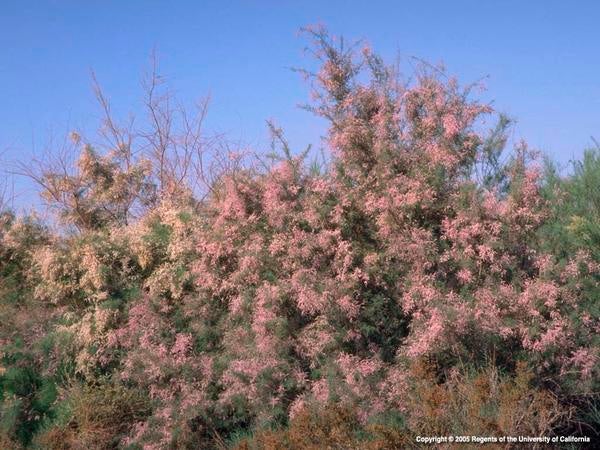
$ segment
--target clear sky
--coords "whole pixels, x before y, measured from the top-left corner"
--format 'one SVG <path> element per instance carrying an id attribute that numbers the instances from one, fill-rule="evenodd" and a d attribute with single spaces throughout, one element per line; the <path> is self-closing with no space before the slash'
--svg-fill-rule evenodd
<path id="1" fill-rule="evenodd" d="M 148 68 L 149 56 L 156 47 L 162 72 L 182 98 L 192 99 L 211 94 L 208 130 L 222 132 L 256 147 L 264 145 L 267 135 L 265 119 L 275 119 L 287 132 L 292 144 L 300 148 L 311 142 L 317 144 L 323 124 L 296 106 L 308 100 L 306 84 L 288 67 L 309 65 L 299 27 L 322 22 L 333 34 L 341 34 L 349 39 L 364 38 L 382 55 L 392 58 L 399 54 L 409 73 L 411 56 L 445 64 L 449 72 L 466 84 L 488 75 L 486 99 L 518 121 L 514 134 L 563 162 L 580 155 L 591 142 L 590 136 L 600 137 L 600 2 L 591 0 L 573 1 L 534 0 L 526 1 L 376 1 L 287 1 L 283 0 L 227 1 L 145 1 L 1 0 L 0 5 L 0 149 L 4 149 L 4 159 L 25 158 L 32 148 L 44 146 L 51 135 L 58 136 L 73 128 L 89 128 L 100 117 L 91 90 L 90 69 L 94 71 L 113 104 L 120 111 L 139 108 L 141 74 Z"/>

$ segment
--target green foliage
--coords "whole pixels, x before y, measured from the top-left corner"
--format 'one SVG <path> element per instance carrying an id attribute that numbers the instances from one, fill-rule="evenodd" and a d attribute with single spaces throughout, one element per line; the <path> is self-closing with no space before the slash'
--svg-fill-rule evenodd
<path id="1" fill-rule="evenodd" d="M 53 415 L 53 406 L 57 396 L 57 389 L 54 379 L 42 377 L 31 362 L 24 358 L 19 358 L 18 365 L 14 365 L 5 370 L 0 377 L 0 433 L 11 436 L 18 442 L 24 445 L 29 444 L 34 434 L 38 431 L 42 421 Z"/>
<path id="2" fill-rule="evenodd" d="M 572 173 L 565 177 L 560 176 L 555 165 L 548 161 L 546 165 L 544 189 L 544 195 L 552 206 L 552 215 L 542 231 L 545 248 L 565 258 L 580 250 L 588 251 L 596 261 L 600 261 L 600 148 L 585 150 L 582 161 L 572 161 Z"/>

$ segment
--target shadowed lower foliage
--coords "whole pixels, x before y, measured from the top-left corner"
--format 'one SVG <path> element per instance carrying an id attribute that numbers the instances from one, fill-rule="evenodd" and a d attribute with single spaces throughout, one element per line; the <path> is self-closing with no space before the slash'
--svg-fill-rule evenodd
<path id="1" fill-rule="evenodd" d="M 492 365 L 476 373 L 454 373 L 451 378 L 442 383 L 437 382 L 430 368 L 418 361 L 412 368 L 406 399 L 406 411 L 404 415 L 389 413 L 374 417 L 366 422 L 360 420 L 359 413 L 353 405 L 326 404 L 304 409 L 293 418 L 287 428 L 260 431 L 250 438 L 244 438 L 234 447 L 239 450 L 286 449 L 303 450 L 325 448 L 381 449 L 419 448 L 415 436 L 462 436 L 466 429 L 474 436 L 504 436 L 508 435 L 539 436 L 551 434 L 554 426 L 561 423 L 571 412 L 560 405 L 553 393 L 531 387 L 532 372 L 521 362 L 514 376 L 503 376 Z M 499 445 L 496 448 L 520 448 L 521 443 L 513 446 Z M 444 448 L 462 448 L 463 444 L 444 446 Z M 431 448 L 430 444 L 421 447 Z"/>

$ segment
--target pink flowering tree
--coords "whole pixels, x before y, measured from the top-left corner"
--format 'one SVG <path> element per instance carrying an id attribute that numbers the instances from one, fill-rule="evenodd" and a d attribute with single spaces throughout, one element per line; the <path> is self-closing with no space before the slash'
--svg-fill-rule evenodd
<path id="1" fill-rule="evenodd" d="M 279 133 L 284 157 L 263 169 L 248 167 L 221 176 L 203 207 L 203 216 L 196 231 L 197 259 L 192 263 L 197 293 L 184 298 L 182 306 L 194 343 L 188 351 L 209 364 L 212 396 L 197 401 L 235 427 L 260 426 L 279 423 L 308 405 L 339 401 L 358 405 L 362 421 L 390 409 L 403 410 L 411 362 L 418 359 L 433 361 L 441 374 L 461 364 L 483 365 L 491 359 L 508 371 L 522 358 L 537 366 L 537 377 L 580 381 L 580 389 L 590 389 L 597 376 L 597 349 L 590 345 L 598 323 L 586 311 L 576 283 L 598 270 L 594 262 L 582 253 L 573 257 L 564 271 L 552 255 L 540 251 L 537 235 L 549 212 L 540 191 L 539 171 L 525 145 L 518 147 L 507 166 L 494 165 L 503 144 L 502 124 L 488 135 L 479 132 L 483 119 L 493 113 L 490 107 L 471 100 L 471 92 L 436 70 L 420 70 L 412 84 L 401 83 L 395 73 L 367 48 L 358 53 L 338 48 L 322 30 L 310 30 L 322 67 L 318 73 L 308 75 L 313 84 L 314 112 L 330 122 L 327 144 L 331 150 L 331 164 L 319 174 L 309 170 L 302 158 L 293 155 Z M 171 365 L 164 360 L 164 364 L 146 366 L 147 372 Z M 488 171 L 483 179 L 477 176 L 482 167 Z"/>
<path id="2" fill-rule="evenodd" d="M 311 84 L 313 103 L 306 108 L 327 122 L 328 162 L 316 169 L 306 163 L 307 154 L 294 154 L 280 129 L 271 126 L 279 156 L 252 159 L 235 153 L 214 155 L 218 169 L 206 174 L 196 132 L 185 119 L 179 135 L 156 96 L 147 101 L 156 132 L 143 135 L 152 152 L 136 159 L 122 129 L 109 120 L 105 127 L 120 145 L 105 154 L 84 145 L 75 170 L 48 170 L 36 173 L 46 199 L 76 231 L 49 237 L 31 223 L 3 217 L 0 230 L 0 270 L 15 269 L 30 298 L 52 311 L 54 335 L 36 360 L 46 379 L 57 380 L 67 361 L 73 380 L 92 386 L 124 386 L 128 389 L 106 390 L 105 404 L 114 405 L 111 392 L 142 392 L 149 406 L 130 413 L 128 430 L 114 437 L 115 443 L 153 448 L 197 448 L 220 445 L 237 433 L 285 425 L 314 408 L 325 412 L 330 405 L 355 410 L 357 427 L 389 414 L 404 414 L 412 431 L 428 430 L 427 410 L 415 411 L 414 398 L 433 404 L 430 416 L 439 417 L 440 404 L 454 395 L 473 400 L 464 387 L 481 388 L 477 402 L 492 392 L 510 417 L 511 386 L 534 405 L 574 405 L 593 398 L 599 379 L 598 257 L 594 245 L 594 220 L 579 207 L 567 225 L 557 220 L 559 201 L 548 193 L 555 188 L 543 175 L 537 156 L 522 143 L 500 164 L 509 121 L 474 98 L 474 86 L 464 88 L 438 68 L 423 66 L 408 83 L 368 48 L 345 47 L 321 28 L 307 29 L 320 70 L 303 72 Z M 85 412 L 57 428 L 62 434 L 98 426 Z M 536 425 L 527 432 L 544 433 L 564 416 L 527 413 Z M 573 234 L 573 245 L 565 249 L 547 237 L 552 226 Z M 62 400 L 81 407 L 90 401 L 76 401 L 84 390 L 66 386 Z M 495 430 L 524 430 L 505 417 Z M 23 262 L 19 267 L 5 262 L 14 256 Z M 54 345 L 60 334 L 69 345 Z M 545 392 L 528 393 L 529 384 Z M 14 332 L 6 325 L 1 339 Z"/>

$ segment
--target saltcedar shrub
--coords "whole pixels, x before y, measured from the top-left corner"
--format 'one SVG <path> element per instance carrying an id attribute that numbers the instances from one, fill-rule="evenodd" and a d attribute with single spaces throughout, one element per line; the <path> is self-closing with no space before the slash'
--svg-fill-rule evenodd
<path id="1" fill-rule="evenodd" d="M 335 444 L 384 449 L 412 442 L 415 433 L 456 433 L 546 434 L 569 427 L 570 404 L 578 408 L 577 417 L 597 417 L 593 394 L 598 389 L 599 265 L 593 216 L 597 198 L 585 189 L 597 160 L 588 156 L 571 179 L 561 180 L 550 192 L 534 153 L 521 143 L 503 165 L 499 163 L 508 121 L 501 116 L 489 134 L 481 130 L 494 113 L 489 105 L 476 101 L 472 86 L 465 88 L 438 70 L 424 67 L 407 83 L 368 48 L 341 47 L 321 29 L 308 30 L 321 69 L 309 73 L 314 101 L 308 109 L 327 120 L 327 162 L 317 169 L 292 152 L 279 129 L 270 127 L 282 157 L 252 160 L 236 154 L 215 156 L 224 168 L 212 177 L 206 191 L 194 198 L 193 185 L 186 186 L 180 158 L 154 160 L 121 145 L 103 154 L 77 139 L 82 151 L 74 171 L 43 173 L 44 197 L 58 213 L 64 227 L 56 233 L 32 221 L 3 216 L 0 231 L 0 302 L 1 377 L 21 369 L 17 363 L 4 357 L 13 342 L 23 341 L 33 379 L 57 382 L 82 412 L 67 423 L 51 422 L 64 399 L 43 403 L 47 426 L 38 438 L 49 446 L 64 432 L 71 441 L 100 439 L 103 445 L 166 448 L 222 447 L 240 434 L 256 432 L 256 446 Z M 28 445 L 39 427 L 27 428 L 35 409 L 31 397 L 19 388 L 2 399 L 3 420 L 11 425 L 0 439 Z M 131 393 L 148 392 L 149 404 L 130 414 L 123 405 Z M 126 413 L 127 430 L 113 423 L 112 411 Z M 166 141 L 174 147 L 147 156 L 171 154 L 186 136 Z M 566 224 L 556 209 L 571 204 L 572 216 Z M 75 379 L 82 390 L 67 390 L 66 379 Z M 397 417 L 394 426 L 377 421 L 383 417 Z M 110 388 L 97 382 L 106 376 L 116 384 Z M 86 413 L 97 401 L 99 417 Z M 63 336 L 50 346 L 46 337 Z"/>

